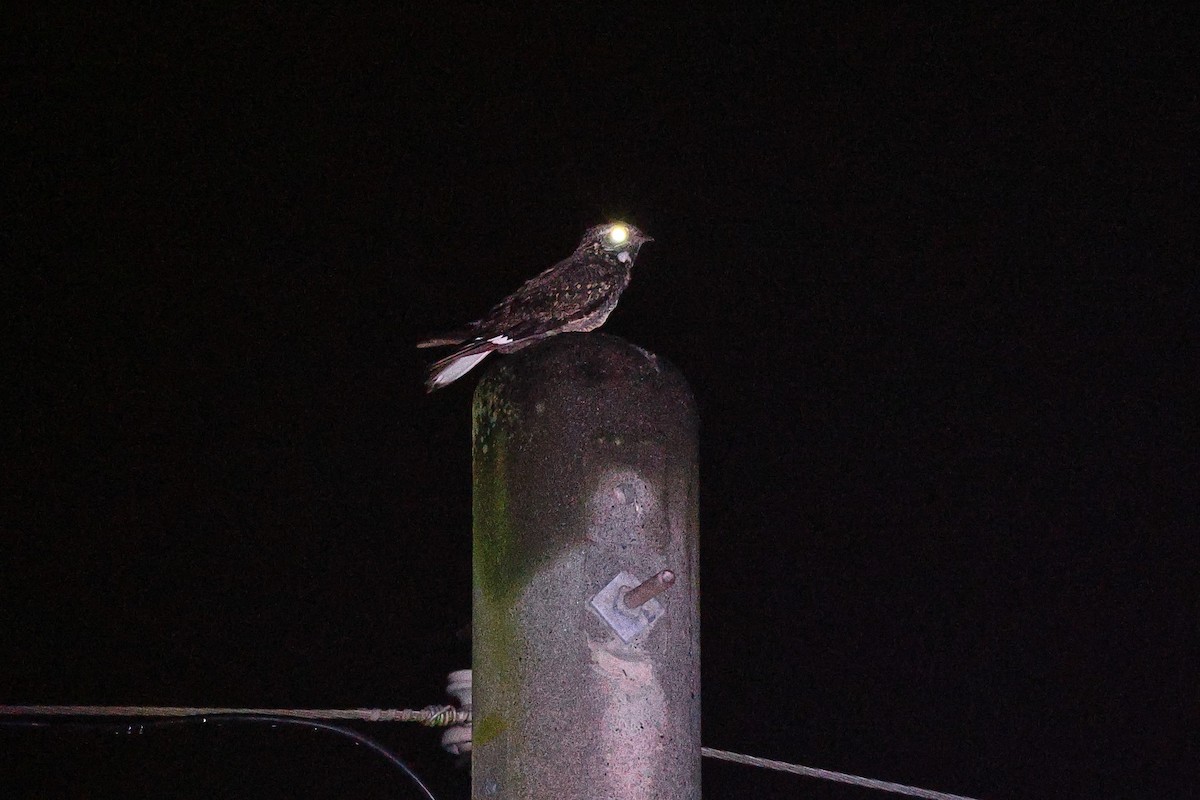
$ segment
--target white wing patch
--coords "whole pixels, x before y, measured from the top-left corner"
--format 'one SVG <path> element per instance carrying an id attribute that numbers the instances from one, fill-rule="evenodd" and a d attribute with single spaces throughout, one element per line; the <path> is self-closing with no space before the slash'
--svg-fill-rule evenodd
<path id="1" fill-rule="evenodd" d="M 499 335 L 487 340 L 491 343 L 499 345 L 505 345 L 510 343 L 514 340 L 510 337 L 505 335 Z"/>

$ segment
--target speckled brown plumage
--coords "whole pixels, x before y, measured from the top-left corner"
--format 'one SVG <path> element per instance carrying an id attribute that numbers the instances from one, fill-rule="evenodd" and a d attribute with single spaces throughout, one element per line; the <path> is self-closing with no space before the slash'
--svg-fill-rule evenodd
<path id="1" fill-rule="evenodd" d="M 429 391 L 445 386 L 462 376 L 492 352 L 510 353 L 548 336 L 566 332 L 585 332 L 601 327 L 630 281 L 630 271 L 641 245 L 653 239 L 635 228 L 621 223 L 608 223 L 589 228 L 572 255 L 528 281 L 463 331 L 434 337 L 419 343 L 417 347 L 460 346 L 455 352 L 431 365 L 426 385 Z"/>

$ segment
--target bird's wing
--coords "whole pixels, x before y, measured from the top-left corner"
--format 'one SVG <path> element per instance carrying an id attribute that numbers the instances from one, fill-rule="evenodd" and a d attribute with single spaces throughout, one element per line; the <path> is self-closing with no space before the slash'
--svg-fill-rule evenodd
<path id="1" fill-rule="evenodd" d="M 465 350 L 496 334 L 504 334 L 513 339 L 528 335 L 536 335 L 536 325 L 528 325 L 530 313 L 554 301 L 550 288 L 554 280 L 554 275 L 567 265 L 568 258 L 525 282 L 518 290 L 495 306 L 482 318 L 468 325 L 464 329 L 433 335 L 416 343 L 418 349 L 463 345 Z"/>
<path id="2" fill-rule="evenodd" d="M 618 280 L 591 270 L 579 271 L 574 276 L 551 269 L 528 281 L 475 324 L 475 335 L 487 338 L 500 334 L 516 339 L 542 334 L 589 316 L 611 301 L 613 291 L 624 287 L 616 285 Z"/>
<path id="3" fill-rule="evenodd" d="M 429 348 L 458 345 L 474 337 L 472 330 L 462 330 L 436 335 L 428 338 L 421 341 L 416 344 L 416 348 Z"/>

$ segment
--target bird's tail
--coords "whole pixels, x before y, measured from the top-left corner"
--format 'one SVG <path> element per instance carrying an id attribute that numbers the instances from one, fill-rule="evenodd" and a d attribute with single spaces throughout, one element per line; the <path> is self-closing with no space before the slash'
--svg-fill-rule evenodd
<path id="1" fill-rule="evenodd" d="M 450 384 L 464 375 L 484 359 L 498 347 L 497 343 L 485 340 L 474 342 L 446 357 L 439 360 L 430 366 L 426 385 L 427 391 L 431 392 Z"/>

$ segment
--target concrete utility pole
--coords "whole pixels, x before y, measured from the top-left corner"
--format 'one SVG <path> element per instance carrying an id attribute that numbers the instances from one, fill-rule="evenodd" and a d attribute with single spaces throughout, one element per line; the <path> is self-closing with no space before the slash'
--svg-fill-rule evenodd
<path id="1" fill-rule="evenodd" d="M 699 654 L 697 417 L 690 389 L 677 370 L 654 355 L 612 336 L 593 334 L 561 334 L 497 362 L 478 387 L 473 406 L 474 487 L 473 800 L 552 798 L 559 800 L 699 799 L 700 795 L 700 673 Z"/>

